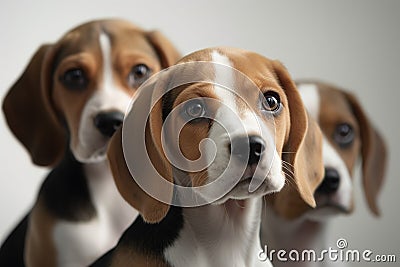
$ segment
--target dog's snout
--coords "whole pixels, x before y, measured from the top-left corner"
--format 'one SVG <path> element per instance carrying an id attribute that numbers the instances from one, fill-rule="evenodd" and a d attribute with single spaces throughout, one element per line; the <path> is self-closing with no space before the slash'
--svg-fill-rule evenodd
<path id="1" fill-rule="evenodd" d="M 120 112 L 116 111 L 111 111 L 113 112 L 103 112 L 96 115 L 94 119 L 94 123 L 96 127 L 100 132 L 103 135 L 107 137 L 111 137 L 118 128 L 122 125 L 124 117 L 124 114 Z"/>
<path id="2" fill-rule="evenodd" d="M 247 161 L 248 165 L 255 164 L 259 162 L 262 155 L 265 149 L 265 141 L 261 137 L 257 136 L 249 136 L 247 137 L 237 137 L 233 139 L 229 147 L 231 154 L 243 161 Z M 247 150 L 248 152 L 248 159 L 247 156 Z"/>
<path id="3" fill-rule="evenodd" d="M 340 183 L 340 176 L 337 170 L 333 168 L 325 168 L 325 175 L 323 181 L 319 186 L 317 189 L 317 192 L 327 194 L 336 192 L 338 190 Z"/>

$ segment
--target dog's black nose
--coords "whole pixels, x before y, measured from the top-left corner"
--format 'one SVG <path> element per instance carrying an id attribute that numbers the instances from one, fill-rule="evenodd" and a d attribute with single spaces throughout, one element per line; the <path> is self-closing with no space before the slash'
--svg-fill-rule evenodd
<path id="1" fill-rule="evenodd" d="M 325 174 L 324 178 L 322 182 L 317 189 L 317 192 L 325 194 L 333 193 L 337 191 L 339 187 L 340 183 L 340 176 L 337 170 L 332 168 L 325 168 Z"/>
<path id="2" fill-rule="evenodd" d="M 247 137 L 237 137 L 233 139 L 230 145 L 230 150 L 231 154 L 243 161 L 247 161 L 248 165 L 254 164 L 258 163 L 265 149 L 265 142 L 261 137 L 257 136 L 249 136 Z M 249 154 L 247 159 L 247 150 Z"/>
<path id="3" fill-rule="evenodd" d="M 96 127 L 101 133 L 102 134 L 107 137 L 111 137 L 117 129 L 121 126 L 123 122 L 124 114 L 120 112 L 116 111 L 111 111 L 113 112 L 103 112 L 96 115 L 94 119 L 94 123 Z"/>

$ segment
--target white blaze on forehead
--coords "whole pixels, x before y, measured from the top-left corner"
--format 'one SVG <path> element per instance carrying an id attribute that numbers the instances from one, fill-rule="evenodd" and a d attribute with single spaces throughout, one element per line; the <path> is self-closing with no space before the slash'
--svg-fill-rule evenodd
<path id="1" fill-rule="evenodd" d="M 215 76 L 214 81 L 215 85 L 214 86 L 214 90 L 217 95 L 223 103 L 234 111 L 237 111 L 237 108 L 235 104 L 235 100 L 234 95 L 232 91 L 234 87 L 234 71 L 231 62 L 228 57 L 222 55 L 216 51 L 212 51 L 212 61 L 219 64 L 214 66 L 214 72 Z"/>
<path id="2" fill-rule="evenodd" d="M 107 90 L 112 88 L 114 84 L 113 79 L 112 62 L 111 51 L 112 53 L 111 43 L 110 39 L 108 35 L 104 33 L 101 33 L 99 37 L 100 46 L 102 54 L 103 64 L 103 89 Z"/>
<path id="3" fill-rule="evenodd" d="M 300 84 L 298 87 L 301 96 L 305 106 L 307 110 L 311 116 L 314 120 L 318 121 L 319 116 L 320 102 L 320 98 L 317 86 L 314 84 Z"/>
<path id="4" fill-rule="evenodd" d="M 249 109 L 240 114 L 237 105 L 237 101 L 240 101 L 240 95 L 235 94 L 234 89 L 236 88 L 235 83 L 235 70 L 232 66 L 232 63 L 227 56 L 221 54 L 216 51 L 212 51 L 212 61 L 219 64 L 214 67 L 214 72 L 215 76 L 214 81 L 215 82 L 214 89 L 215 93 L 226 108 L 228 108 L 233 112 L 226 112 L 226 109 L 223 109 L 223 112 L 218 112 L 215 119 L 223 121 L 227 129 L 234 130 L 229 134 L 242 134 L 253 135 L 251 134 L 259 135 L 261 134 L 259 117 Z M 237 123 L 239 116 L 242 123 L 242 127 L 238 127 L 234 125 L 230 128 L 229 122 Z M 247 101 L 244 97 L 241 101 Z M 236 116 L 236 119 L 231 117 Z M 245 132 L 240 131 L 245 129 Z"/>
<path id="5" fill-rule="evenodd" d="M 227 66 L 225 67 L 227 68 L 214 68 L 215 72 L 215 82 L 222 85 L 227 86 L 232 85 L 233 79 L 233 73 L 232 64 L 228 57 L 219 53 L 218 51 L 213 51 L 212 54 L 212 62 Z"/>
<path id="6" fill-rule="evenodd" d="M 220 122 L 228 131 L 232 131 L 232 129 L 235 129 L 235 123 L 238 117 L 239 116 L 234 93 L 232 92 L 234 83 L 234 71 L 231 62 L 228 57 L 222 55 L 216 51 L 212 51 L 212 61 L 219 64 L 214 65 L 214 84 L 213 88 L 214 92 L 217 96 L 222 105 L 215 115 L 215 121 Z M 222 133 L 218 131 L 223 129 L 217 126 L 218 130 L 215 134 L 218 136 Z M 215 130 L 215 127 L 212 127 L 210 134 Z"/>
<path id="7" fill-rule="evenodd" d="M 98 85 L 100 90 L 93 96 L 94 107 L 96 104 L 99 110 L 117 110 L 123 112 L 125 112 L 129 104 L 130 98 L 115 82 L 113 74 L 112 47 L 110 37 L 104 32 L 99 35 L 99 41 L 102 54 L 103 65 L 102 72 L 102 83 Z"/>

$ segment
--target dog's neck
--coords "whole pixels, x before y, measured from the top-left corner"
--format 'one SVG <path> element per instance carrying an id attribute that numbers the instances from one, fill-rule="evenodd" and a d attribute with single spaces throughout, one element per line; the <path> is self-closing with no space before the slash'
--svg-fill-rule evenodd
<path id="1" fill-rule="evenodd" d="M 307 262 L 302 261 L 296 262 L 284 262 L 277 259 L 277 252 L 280 250 L 285 250 L 286 252 L 285 258 L 288 258 L 288 253 L 293 250 L 298 251 L 301 256 L 302 251 L 313 249 L 319 257 L 322 250 L 335 246 L 335 244 L 330 244 L 328 238 L 329 220 L 323 221 L 313 221 L 303 217 L 293 220 L 286 220 L 280 217 L 273 211 L 264 207 L 262 212 L 261 237 L 261 244 L 268 257 L 268 255 L 274 250 L 275 251 L 272 258 L 273 266 L 278 267 L 288 266 L 297 267 L 345 266 L 343 262 L 333 262 L 328 259 L 323 262 Z"/>
<path id="2" fill-rule="evenodd" d="M 97 212 L 97 216 L 101 219 L 108 220 L 113 227 L 120 234 L 122 230 L 126 229 L 129 225 L 136 217 L 138 214 L 128 203 L 124 201 L 122 197 L 119 193 L 116 186 L 107 160 L 103 160 L 95 163 L 87 163 L 83 164 L 83 168 L 87 182 L 90 195 Z"/>
<path id="3" fill-rule="evenodd" d="M 93 199 L 92 199 L 94 203 L 101 203 L 106 200 L 100 196 L 104 195 L 108 195 L 110 190 L 112 190 L 113 179 L 107 160 L 103 160 L 95 163 L 83 163 L 82 165 L 85 175 L 89 189 Z"/>
<path id="4" fill-rule="evenodd" d="M 257 257 L 261 250 L 259 238 L 261 207 L 261 199 L 248 199 L 243 201 L 229 200 L 221 205 L 208 205 L 200 207 L 182 209 L 183 219 L 183 226 L 176 241 L 164 253 L 165 258 L 175 266 L 187 266 L 188 258 L 192 266 L 270 266 L 269 261 L 265 262 L 261 262 Z"/>

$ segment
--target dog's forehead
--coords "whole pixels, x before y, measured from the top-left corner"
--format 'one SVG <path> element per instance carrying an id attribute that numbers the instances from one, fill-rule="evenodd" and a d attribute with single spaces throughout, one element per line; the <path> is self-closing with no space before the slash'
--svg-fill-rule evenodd
<path id="1" fill-rule="evenodd" d="M 70 55 L 81 53 L 83 52 L 88 53 L 97 54 L 101 53 L 100 35 L 104 35 L 107 36 L 114 51 L 124 51 L 126 55 L 131 51 L 141 51 L 143 54 L 152 55 L 156 58 L 158 58 L 153 48 L 148 41 L 143 30 L 132 24 L 126 21 L 120 20 L 100 20 L 98 21 L 93 21 L 79 26 L 71 30 L 67 33 L 58 41 L 56 45 L 58 48 L 58 61 Z"/>
<path id="2" fill-rule="evenodd" d="M 237 48 L 211 48 L 198 51 L 191 54 L 183 58 L 179 63 L 184 63 L 202 61 L 212 62 L 219 66 L 210 67 L 206 72 L 212 77 L 215 82 L 236 91 L 240 91 L 247 94 L 251 93 L 248 89 L 251 87 L 258 88 L 257 93 L 265 90 L 269 88 L 280 88 L 273 66 L 272 61 L 258 54 Z M 226 68 L 220 68 L 221 65 L 226 66 Z"/>
<path id="3" fill-rule="evenodd" d="M 56 43 L 56 47 L 58 47 L 58 57 L 63 58 L 69 55 L 78 53 L 86 51 L 92 51 L 99 50 L 100 48 L 98 43 L 99 37 L 101 30 L 98 24 L 91 24 L 84 27 L 79 27 L 71 31 L 66 34 Z"/>
<path id="4" fill-rule="evenodd" d="M 236 70 L 241 72 L 246 75 L 250 78 L 260 76 L 267 78 L 267 79 L 276 80 L 276 76 L 274 73 L 272 65 L 272 61 L 256 53 L 244 50 L 237 48 L 224 47 L 222 48 L 210 48 L 198 51 L 186 56 L 179 61 L 182 63 L 200 61 L 211 61 L 225 65 L 229 65 Z M 218 58 L 215 57 L 219 54 Z"/>
<path id="5" fill-rule="evenodd" d="M 127 54 L 130 51 L 139 51 L 144 54 L 153 56 L 156 59 L 158 59 L 157 55 L 153 47 L 150 43 L 147 37 L 148 32 L 145 31 L 133 25 L 128 22 L 120 21 L 108 21 L 108 23 L 105 23 L 102 28 L 104 32 L 108 35 L 112 44 L 116 51 L 126 51 Z"/>
<path id="6" fill-rule="evenodd" d="M 257 82 L 260 80 L 267 82 L 273 82 L 275 86 L 277 79 L 272 65 L 272 61 L 258 54 L 252 52 L 244 51 L 233 51 L 227 50 L 226 55 L 229 59 L 231 63 L 233 68 L 241 72 L 251 79 L 253 82 Z"/>
<path id="7" fill-rule="evenodd" d="M 86 41 L 92 40 L 96 40 L 100 33 L 105 33 L 111 36 L 115 35 L 119 35 L 127 33 L 135 34 L 143 34 L 143 30 L 127 21 L 119 20 L 99 20 L 95 21 L 92 21 L 78 26 L 72 29 L 63 36 L 60 41 L 63 42 L 72 39 L 75 41 L 81 40 Z"/>

